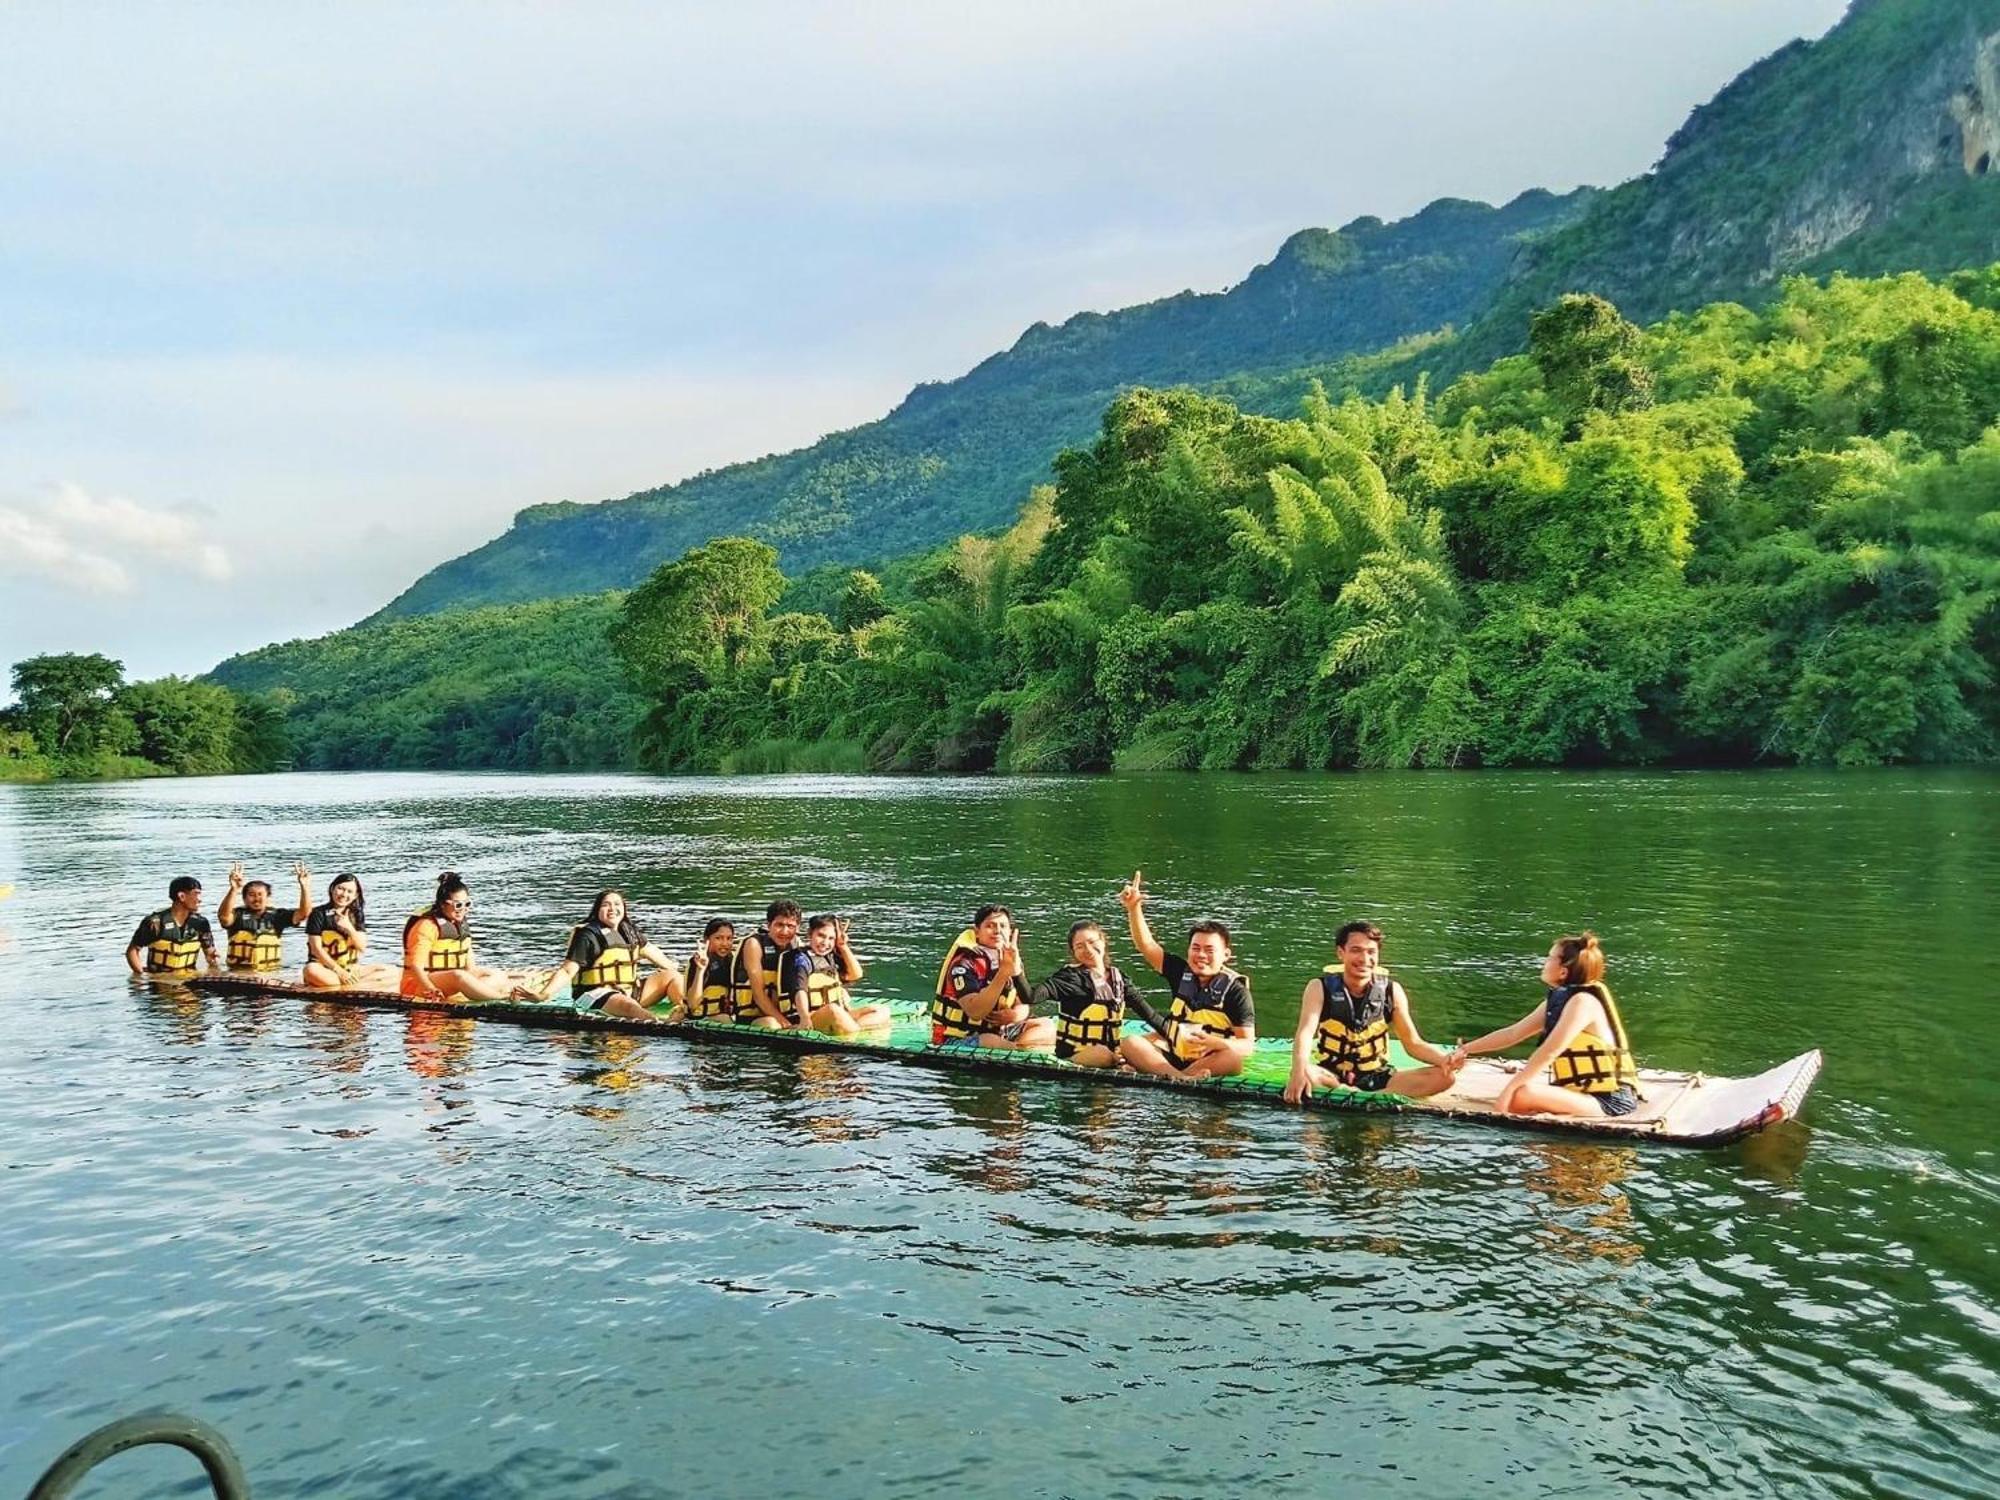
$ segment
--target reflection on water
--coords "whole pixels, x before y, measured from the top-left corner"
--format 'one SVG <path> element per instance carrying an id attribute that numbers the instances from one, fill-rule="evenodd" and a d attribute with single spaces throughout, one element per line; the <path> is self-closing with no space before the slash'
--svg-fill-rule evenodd
<path id="1" fill-rule="evenodd" d="M 1635 1483 L 1660 1496 L 2000 1494 L 2000 1174 L 1988 1128 L 2000 1095 L 1988 1069 L 1885 1065 L 1862 1022 L 1884 1003 L 1854 983 L 1853 933 L 1925 909 L 1923 1003 L 1894 1004 L 1908 1058 L 1984 1057 L 1996 1041 L 1989 934 L 2000 913 L 2000 781 L 1951 776 L 1484 777 L 724 782 L 591 778 L 313 777 L 0 791 L 0 880 L 19 879 L 0 976 L 0 1339 L 0 1492 L 13 1492 L 83 1427 L 146 1404 L 194 1409 L 231 1433 L 267 1496 L 1050 1495 L 1594 1494 Z M 117 954 L 167 873 L 307 858 L 361 869 L 384 913 L 421 901 L 444 850 L 479 890 L 482 957 L 544 965 L 609 869 L 673 952 L 712 910 L 748 914 L 777 892 L 853 911 L 881 985 L 912 993 L 980 897 L 1015 896 L 1042 972 L 1073 915 L 1110 917 L 1118 873 L 1146 867 L 1164 930 L 1208 909 L 1236 917 L 1268 1033 L 1283 1033 L 1310 941 L 1357 904 L 1382 922 L 1427 1032 L 1466 1035 L 1522 1012 L 1549 932 L 1588 922 L 1606 934 L 1622 1004 L 1649 1061 L 1737 1073 L 1818 1043 L 1830 1062 L 1809 1120 L 1716 1154 L 1482 1132 L 1440 1121 L 1223 1108 L 1174 1094 L 916 1069 L 849 1057 L 485 1026 L 445 1014 L 366 1013 L 299 1000 L 221 1001 L 125 982 Z M 128 1455 L 120 1493 L 184 1493 L 184 1468 Z M 1590 864 L 1550 856 L 1549 828 L 1597 828 Z"/>

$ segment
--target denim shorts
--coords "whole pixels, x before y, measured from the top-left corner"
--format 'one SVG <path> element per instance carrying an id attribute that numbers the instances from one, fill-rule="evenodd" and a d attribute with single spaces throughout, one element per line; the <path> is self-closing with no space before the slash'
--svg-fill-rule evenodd
<path id="1" fill-rule="evenodd" d="M 1630 1114 L 1635 1110 L 1639 1102 L 1636 1092 L 1628 1085 L 1612 1093 L 1595 1095 L 1604 1115 L 1608 1117 L 1616 1117 Z"/>

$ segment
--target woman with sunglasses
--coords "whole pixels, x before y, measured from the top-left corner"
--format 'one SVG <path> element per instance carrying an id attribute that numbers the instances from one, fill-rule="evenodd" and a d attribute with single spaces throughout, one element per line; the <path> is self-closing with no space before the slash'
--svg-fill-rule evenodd
<path id="1" fill-rule="evenodd" d="M 441 874 L 432 905 L 410 916 L 404 930 L 404 960 L 400 991 L 405 997 L 430 999 L 455 998 L 475 1000 L 534 999 L 538 996 L 505 971 L 478 967 L 473 962 L 468 916 L 471 901 L 465 884 L 455 871 Z"/>

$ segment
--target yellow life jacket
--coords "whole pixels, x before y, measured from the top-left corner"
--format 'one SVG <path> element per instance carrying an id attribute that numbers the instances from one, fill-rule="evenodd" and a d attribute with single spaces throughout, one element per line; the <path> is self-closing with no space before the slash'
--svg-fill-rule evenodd
<path id="1" fill-rule="evenodd" d="M 624 989 L 633 986 L 637 979 L 637 962 L 634 949 L 643 944 L 624 928 L 613 930 L 592 922 L 572 930 L 572 943 L 578 934 L 594 929 L 601 943 L 600 952 L 591 964 L 580 967 L 573 984 L 576 993 L 607 986 Z"/>
<path id="2" fill-rule="evenodd" d="M 425 963 L 426 972 L 444 972 L 462 970 L 469 966 L 470 942 L 468 925 L 440 916 L 432 909 L 427 908 L 412 914 L 405 927 L 406 952 L 410 933 L 417 922 L 428 919 L 434 924 L 437 935 L 430 947 Z"/>
<path id="3" fill-rule="evenodd" d="M 1565 1008 L 1578 993 L 1589 993 L 1599 1000 L 1614 1034 L 1608 1043 L 1594 1031 L 1586 1028 L 1553 1061 L 1549 1070 L 1552 1083 L 1593 1095 L 1614 1093 L 1627 1088 L 1637 1089 L 1637 1067 L 1629 1049 L 1622 1019 L 1608 989 L 1598 984 L 1574 987 L 1565 986 L 1550 990 L 1544 1016 L 1544 1038 L 1555 1029 Z"/>
<path id="4" fill-rule="evenodd" d="M 359 957 L 360 949 L 347 935 L 331 923 L 330 916 L 318 932 L 309 935 L 317 937 L 328 958 L 335 964 L 344 968 L 349 966 Z"/>
<path id="5" fill-rule="evenodd" d="M 1170 1030 L 1174 1038 L 1173 1053 L 1184 1061 L 1194 1061 L 1196 1056 L 1187 1041 L 1200 1032 L 1229 1038 L 1235 1029 L 1222 1005 L 1232 983 L 1243 979 L 1236 971 L 1223 968 L 1204 986 L 1190 970 L 1184 969 L 1176 985 L 1173 1002 L 1168 1017 Z"/>
<path id="6" fill-rule="evenodd" d="M 685 969 L 685 1002 L 690 1019 L 727 1022 L 734 1018 L 734 1003 L 728 968 L 723 961 L 713 958 L 705 950 L 690 958 Z"/>
<path id="7" fill-rule="evenodd" d="M 154 927 L 155 935 L 146 946 L 146 973 L 172 976 L 196 972 L 204 949 L 203 936 L 206 929 L 206 921 L 195 914 L 186 924 L 176 924 L 172 918 L 172 907 L 155 913 L 150 920 Z"/>
<path id="8" fill-rule="evenodd" d="M 831 1005 L 848 1005 L 849 996 L 844 984 L 840 963 L 834 955 L 821 955 L 805 950 L 788 956 L 788 961 L 793 973 L 792 993 L 795 997 L 802 984 L 804 989 L 807 1013 Z"/>
<path id="9" fill-rule="evenodd" d="M 1066 1003 L 1061 1006 L 1056 1017 L 1056 1056 L 1065 1058 L 1087 1045 L 1115 1050 L 1125 1010 L 1120 987 L 1116 982 L 1117 970 L 1108 968 L 1107 977 L 1113 979 L 1112 989 L 1118 998 L 1107 1000 L 1098 996 L 1089 970 L 1081 965 L 1072 965 L 1078 972 L 1081 984 L 1088 986 L 1092 998 L 1077 1006 Z"/>
<path id="10" fill-rule="evenodd" d="M 230 925 L 227 961 L 229 968 L 268 971 L 282 967 L 282 925 L 270 911 L 255 915 L 246 910 L 238 913 Z"/>
<path id="11" fill-rule="evenodd" d="M 931 1011 L 931 1045 L 976 1034 L 982 1024 L 972 1020 L 948 989 L 949 969 L 964 956 L 971 958 L 979 988 L 983 988 L 995 971 L 993 963 L 979 944 L 975 929 L 967 928 L 961 932 L 942 962 L 934 988 Z"/>
<path id="12" fill-rule="evenodd" d="M 744 1023 L 754 1022 L 765 1014 L 757 1002 L 757 991 L 751 980 L 745 956 L 748 943 L 753 940 L 760 944 L 762 972 L 781 1005 L 789 990 L 785 957 L 797 948 L 796 938 L 791 947 L 780 947 L 766 927 L 761 927 L 738 945 L 731 971 L 730 981 L 735 1020 Z"/>
<path id="13" fill-rule="evenodd" d="M 1315 1061 L 1348 1082 L 1391 1069 L 1388 1050 L 1393 1008 L 1393 985 L 1388 975 L 1377 972 L 1359 999 L 1348 992 L 1340 965 L 1328 965 L 1320 976 L 1322 995 L 1321 1017 L 1315 1040 Z"/>

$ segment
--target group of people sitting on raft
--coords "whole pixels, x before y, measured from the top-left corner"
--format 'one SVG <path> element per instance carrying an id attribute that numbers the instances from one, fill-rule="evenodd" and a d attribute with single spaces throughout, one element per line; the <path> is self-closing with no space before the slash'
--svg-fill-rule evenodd
<path id="1" fill-rule="evenodd" d="M 341 873 L 316 907 L 303 864 L 295 909 L 273 909 L 269 883 L 246 880 L 237 865 L 219 910 L 230 969 L 264 973 L 282 967 L 281 933 L 303 925 L 307 943 L 306 988 L 389 990 L 414 998 L 548 1002 L 567 985 L 574 1008 L 635 1020 L 700 1021 L 861 1036 L 889 1029 L 888 1007 L 858 1003 L 848 989 L 864 976 L 844 917 L 805 915 L 793 901 L 772 901 L 761 926 L 741 939 L 727 917 L 708 921 L 701 945 L 678 965 L 637 928 L 622 892 L 606 889 L 571 933 L 562 962 L 543 977 L 486 968 L 473 963 L 467 886 L 454 872 L 441 875 L 432 903 L 404 921 L 402 966 L 369 963 L 365 896 L 357 876 Z M 1213 919 L 1192 924 L 1183 955 L 1167 951 L 1152 932 L 1137 871 L 1119 892 L 1131 942 L 1172 994 L 1163 1017 L 1109 958 L 1106 929 L 1086 918 L 1068 930 L 1069 962 L 1030 986 L 1012 911 L 999 904 L 980 907 L 939 968 L 930 1008 L 932 1046 L 1043 1051 L 1074 1065 L 1200 1080 L 1239 1074 L 1257 1042 L 1249 979 L 1235 968 L 1229 927 Z M 1285 1099 L 1296 1104 L 1320 1088 L 1421 1098 L 1449 1090 L 1468 1058 L 1535 1042 L 1535 1050 L 1493 1101 L 1498 1112 L 1618 1117 L 1636 1108 L 1638 1075 L 1618 1006 L 1603 981 L 1605 954 L 1591 932 L 1556 939 L 1541 968 L 1546 998 L 1518 1021 L 1447 1050 L 1422 1038 L 1403 987 L 1381 966 L 1382 931 L 1367 921 L 1349 921 L 1336 934 L 1335 959 L 1303 986 Z M 125 953 L 134 975 L 173 979 L 221 967 L 198 880 L 183 875 L 169 885 L 170 906 L 142 920 Z M 1397 1068 L 1389 1053 L 1392 1035 L 1418 1066 Z M 1150 1032 L 1123 1033 L 1128 1015 L 1144 1021 Z"/>

